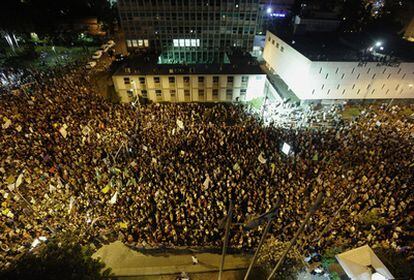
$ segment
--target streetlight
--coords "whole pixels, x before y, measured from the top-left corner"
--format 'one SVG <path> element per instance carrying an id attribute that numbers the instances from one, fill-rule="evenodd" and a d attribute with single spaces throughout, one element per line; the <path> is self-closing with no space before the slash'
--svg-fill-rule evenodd
<path id="1" fill-rule="evenodd" d="M 271 14 L 272 12 L 272 8 L 270 7 L 268 7 L 266 11 L 268 13 L 266 14 Z"/>
<path id="2" fill-rule="evenodd" d="M 376 47 L 378 47 L 382 46 L 382 42 L 381 41 L 377 41 L 375 44 Z"/>

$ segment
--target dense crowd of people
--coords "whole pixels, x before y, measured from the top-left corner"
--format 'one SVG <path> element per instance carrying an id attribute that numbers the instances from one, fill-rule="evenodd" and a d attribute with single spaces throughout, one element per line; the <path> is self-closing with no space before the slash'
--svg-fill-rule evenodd
<path id="1" fill-rule="evenodd" d="M 227 213 L 230 200 L 234 206 L 230 245 L 239 248 L 251 248 L 257 245 L 263 226 L 246 232 L 242 226 L 249 218 L 269 210 L 279 198 L 282 202 L 271 232 L 284 242 L 293 236 L 319 192 L 324 192 L 324 200 L 298 243 L 299 249 L 316 244 L 322 247 L 343 246 L 349 248 L 364 244 L 387 247 L 413 252 L 413 183 L 414 127 L 413 120 L 401 114 L 401 110 L 414 110 L 410 107 L 369 107 L 355 120 L 331 127 L 311 128 L 285 128 L 272 123 L 264 126 L 260 116 L 246 113 L 245 104 L 151 104 L 136 108 L 128 104 L 111 104 L 96 95 L 89 76 L 80 66 L 31 74 L 34 82 L 28 91 L 0 95 L 0 264 L 7 267 L 18 256 L 59 232 L 77 231 L 85 243 L 101 244 L 119 239 L 132 246 L 221 246 L 223 233 L 217 225 Z M 365 217 L 373 212 L 377 220 L 368 225 Z M 283 143 L 288 143 L 293 149 L 286 154 L 281 151 Z"/>

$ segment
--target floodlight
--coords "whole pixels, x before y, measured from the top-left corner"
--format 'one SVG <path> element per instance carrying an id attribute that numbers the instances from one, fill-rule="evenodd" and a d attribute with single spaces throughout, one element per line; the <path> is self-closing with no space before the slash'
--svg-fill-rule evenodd
<path id="1" fill-rule="evenodd" d="M 382 44 L 382 42 L 381 41 L 377 41 L 375 44 L 376 47 L 380 47 Z"/>
<path id="2" fill-rule="evenodd" d="M 272 8 L 270 7 L 268 7 L 266 11 L 268 13 L 266 14 L 271 14 L 272 12 Z"/>

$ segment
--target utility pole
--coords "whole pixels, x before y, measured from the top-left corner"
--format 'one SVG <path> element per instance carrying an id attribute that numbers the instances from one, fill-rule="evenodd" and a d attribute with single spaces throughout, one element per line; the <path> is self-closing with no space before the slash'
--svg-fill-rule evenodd
<path id="1" fill-rule="evenodd" d="M 300 227 L 293 238 L 292 238 L 288 247 L 283 253 L 277 264 L 275 266 L 271 273 L 267 279 L 268 280 L 269 280 L 274 276 L 278 269 L 282 264 L 288 253 L 295 243 L 299 236 L 303 231 L 305 227 L 309 221 L 311 217 L 316 211 L 320 205 L 322 201 L 323 195 L 322 193 L 319 193 L 317 197 L 316 202 L 313 204 L 305 218 Z"/>
<path id="2" fill-rule="evenodd" d="M 232 213 L 233 207 L 231 199 L 230 202 L 228 214 L 226 218 L 226 222 L 225 235 L 224 241 L 222 249 L 222 253 L 220 267 L 219 273 L 218 280 L 221 280 L 224 264 L 227 247 L 229 236 L 230 229 L 232 218 Z"/>
<path id="3" fill-rule="evenodd" d="M 253 258 L 251 261 L 247 271 L 245 275 L 244 280 L 247 280 L 252 268 L 253 268 L 254 265 L 258 256 L 260 250 L 264 242 L 265 238 L 267 234 L 270 229 L 273 219 L 269 219 L 267 223 L 258 246 L 256 250 Z"/>
<path id="4" fill-rule="evenodd" d="M 245 275 L 244 280 L 247 280 L 250 273 L 256 261 L 261 248 L 263 244 L 267 234 L 270 230 L 271 224 L 276 217 L 277 209 L 279 207 L 280 203 L 280 199 L 278 199 L 275 205 L 271 210 L 264 214 L 259 216 L 256 220 L 258 220 L 258 222 L 262 221 L 267 218 L 267 223 L 265 228 L 258 246 L 256 250 L 253 258 L 250 263 L 249 267 Z M 256 224 L 255 223 L 255 221 L 251 221 L 247 226 Z"/>

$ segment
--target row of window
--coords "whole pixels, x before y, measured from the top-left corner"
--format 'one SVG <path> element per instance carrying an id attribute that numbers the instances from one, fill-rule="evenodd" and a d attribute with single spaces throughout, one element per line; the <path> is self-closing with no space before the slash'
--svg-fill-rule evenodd
<path id="1" fill-rule="evenodd" d="M 127 46 L 128 47 L 133 47 L 137 48 L 138 47 L 149 47 L 149 41 L 146 39 L 142 40 L 138 39 L 139 40 L 126 40 Z"/>
<path id="2" fill-rule="evenodd" d="M 284 48 L 285 47 L 281 46 L 280 45 L 277 41 L 276 43 L 275 40 L 270 37 L 268 39 L 269 43 L 271 40 L 272 45 L 275 45 L 276 48 L 279 49 L 279 45 L 280 47 L 280 51 L 283 52 L 284 52 Z"/>
<path id="3" fill-rule="evenodd" d="M 226 92 L 226 96 L 229 100 L 233 98 L 234 91 L 231 89 L 227 89 Z M 205 90 L 203 89 L 199 89 L 197 93 L 199 97 L 204 97 L 205 95 Z M 212 93 L 213 98 L 219 96 L 219 90 L 213 88 Z M 143 98 L 148 98 L 148 91 L 146 90 L 141 90 L 141 94 Z M 241 89 L 240 92 L 240 96 L 245 98 L 247 90 L 245 89 Z M 160 90 L 155 90 L 156 97 L 162 97 L 162 91 Z M 190 90 L 184 90 L 184 96 L 186 97 L 190 97 L 191 95 Z M 170 90 L 169 92 L 171 97 L 176 97 L 176 90 Z M 133 91 L 132 90 L 128 91 L 128 93 L 132 98 L 133 92 Z"/>
<path id="4" fill-rule="evenodd" d="M 243 1 L 237 0 L 234 2 L 230 1 L 212 0 L 157 0 L 159 1 L 153 0 L 118 0 L 119 6 L 128 5 L 135 5 L 143 7 L 148 6 L 152 6 L 156 5 L 159 7 L 166 6 L 164 7 L 179 6 L 189 6 L 214 7 L 219 7 L 224 8 L 226 7 L 239 9 L 248 8 L 253 8 L 258 9 L 258 0 L 245 0 Z"/>
<path id="5" fill-rule="evenodd" d="M 403 88 L 401 87 L 400 89 L 400 84 L 399 84 L 395 87 L 395 91 L 399 91 L 397 90 L 401 89 L 400 92 L 401 93 L 403 92 Z M 368 84 L 366 88 L 366 90 L 370 89 L 371 88 L 371 84 Z M 324 83 L 321 87 L 321 90 L 323 90 L 325 86 L 325 84 Z M 354 85 L 353 83 L 352 90 L 354 90 L 356 86 L 355 83 Z M 340 84 L 338 84 L 336 88 L 338 90 L 340 88 Z M 347 89 L 343 89 L 342 94 L 345 94 L 346 90 Z M 384 89 L 385 85 L 384 83 L 381 88 L 381 90 Z M 312 91 L 312 94 L 314 94 L 316 90 L 314 88 Z M 372 94 L 377 90 L 375 89 L 373 89 L 371 93 Z M 359 94 L 361 90 L 362 89 L 358 89 L 357 95 L 358 94 Z M 329 94 L 331 90 L 330 88 L 327 92 L 327 94 Z M 386 93 L 388 93 L 390 90 L 391 89 L 387 89 Z M 413 87 L 409 85 L 408 87 Z"/>
<path id="6" fill-rule="evenodd" d="M 402 70 L 400 67 L 396 74 L 400 74 Z M 393 73 L 389 73 L 387 77 L 387 79 L 391 79 L 390 78 L 392 74 Z M 401 78 L 402 79 L 404 79 L 405 78 L 407 73 L 404 73 Z M 382 72 L 382 74 L 386 74 L 385 73 L 387 69 L 388 68 L 384 68 L 384 69 Z M 345 73 L 344 72 L 341 76 L 341 79 L 344 79 L 345 75 Z M 325 79 L 328 79 L 329 74 L 327 73 L 326 72 Z M 377 73 L 373 74 L 372 79 L 375 79 L 377 74 L 375 74 Z M 367 74 L 369 74 L 371 70 L 371 68 L 370 67 L 367 71 Z M 359 79 L 361 74 L 359 72 L 356 79 Z M 353 74 L 355 70 L 355 66 L 350 73 Z M 338 74 L 339 68 L 337 68 L 335 72 L 335 74 Z M 320 75 L 322 72 L 322 66 L 319 71 Z"/>
<path id="7" fill-rule="evenodd" d="M 248 83 L 249 77 L 247 76 L 242 76 L 241 79 L 242 84 L 245 85 Z M 218 84 L 220 80 L 220 76 L 213 76 L 213 84 Z M 131 79 L 128 77 L 124 77 L 123 80 L 124 80 L 124 84 L 127 85 L 131 84 Z M 183 79 L 184 84 L 189 84 L 190 82 L 190 77 L 186 75 Z M 227 76 L 227 83 L 230 84 L 234 82 L 234 77 L 232 76 Z M 202 76 L 198 76 L 198 83 L 204 83 L 206 78 Z M 146 82 L 146 78 L 144 77 L 139 77 L 139 83 L 141 84 L 145 84 Z M 169 83 L 172 84 L 176 82 L 176 78 L 174 77 L 168 77 Z M 160 82 L 160 77 L 153 77 L 153 80 L 155 84 L 159 84 Z"/>
<path id="8" fill-rule="evenodd" d="M 152 20 L 161 21 L 165 20 L 167 21 L 174 20 L 183 21 L 181 20 L 192 21 L 196 21 L 207 20 L 211 21 L 216 20 L 216 21 L 223 20 L 232 20 L 251 21 L 255 22 L 257 17 L 257 13 L 233 12 L 229 12 L 215 13 L 211 12 L 199 13 L 195 13 L 181 12 L 171 11 L 169 12 L 131 12 L 121 12 L 120 15 L 123 20 Z"/>

